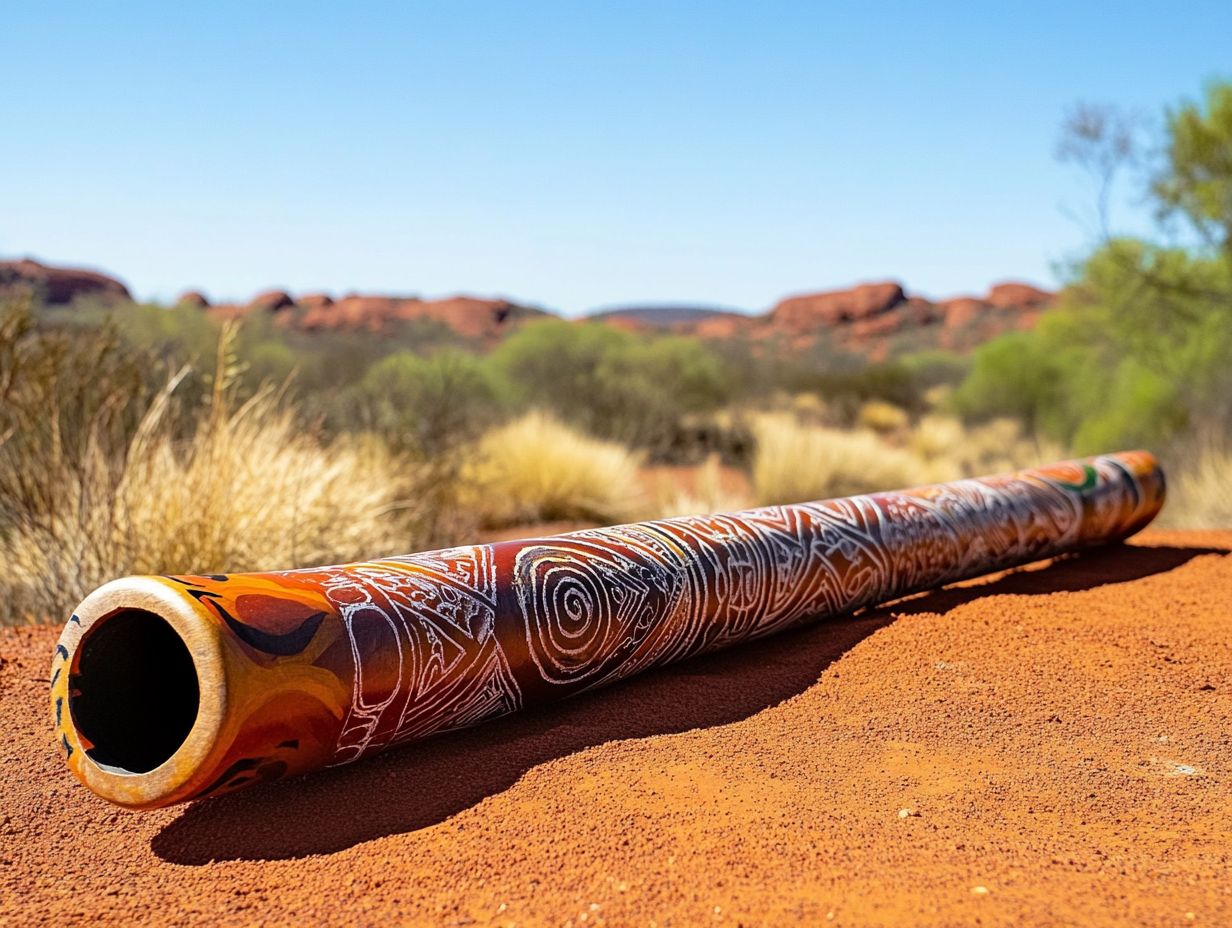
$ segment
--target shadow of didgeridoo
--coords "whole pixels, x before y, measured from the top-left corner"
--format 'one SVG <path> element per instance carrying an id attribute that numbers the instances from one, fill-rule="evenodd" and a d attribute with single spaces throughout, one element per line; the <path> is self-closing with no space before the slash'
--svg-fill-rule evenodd
<path id="1" fill-rule="evenodd" d="M 364 841 L 431 826 L 509 787 L 534 766 L 608 741 L 674 733 L 741 720 L 805 691 L 844 653 L 900 615 L 947 611 L 965 602 L 996 594 L 1042 594 L 1128 581 L 1175 568 L 1199 554 L 1227 552 L 1198 548 L 1115 546 L 981 582 L 924 593 L 856 616 L 825 621 L 651 672 L 612 687 L 393 750 L 362 762 L 195 803 L 156 835 L 151 846 L 160 859 L 194 866 L 224 859 L 281 859 L 338 851 Z"/>

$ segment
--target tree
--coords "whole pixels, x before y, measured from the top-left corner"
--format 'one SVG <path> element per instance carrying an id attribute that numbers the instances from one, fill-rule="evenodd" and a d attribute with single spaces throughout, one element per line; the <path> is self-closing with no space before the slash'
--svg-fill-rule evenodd
<path id="1" fill-rule="evenodd" d="M 1084 452 L 1131 444 L 1165 445 L 1203 431 L 1225 430 L 1232 419 L 1232 83 L 1210 85 L 1203 104 L 1185 103 L 1167 114 L 1153 160 L 1143 155 L 1136 122 L 1108 108 L 1082 107 L 1067 120 L 1060 156 L 1085 166 L 1099 181 L 1102 240 L 1076 268 L 1057 305 L 1032 332 L 1005 336 L 976 351 L 971 372 L 953 396 L 955 407 L 970 419 L 1011 414 L 1041 433 Z M 1113 176 L 1124 168 L 1136 172 L 1159 220 L 1159 241 L 1113 236 L 1107 229 L 1106 205 Z M 1190 234 L 1177 236 L 1178 220 Z"/>
<path id="2" fill-rule="evenodd" d="M 1232 83 L 1214 82 L 1206 89 L 1205 107 L 1188 101 L 1168 114 L 1164 165 L 1153 181 L 1152 190 L 1157 199 L 1161 218 L 1180 216 L 1211 246 L 1220 250 L 1226 259 L 1232 260 Z"/>

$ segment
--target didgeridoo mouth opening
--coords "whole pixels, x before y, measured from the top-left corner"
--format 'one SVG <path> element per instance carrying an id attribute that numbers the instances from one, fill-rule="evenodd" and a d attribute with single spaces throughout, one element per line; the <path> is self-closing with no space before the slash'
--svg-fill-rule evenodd
<path id="1" fill-rule="evenodd" d="M 94 791 L 116 803 L 132 807 L 160 805 L 197 790 L 205 761 L 218 747 L 228 689 L 225 667 L 214 626 L 200 613 L 197 602 L 175 595 L 151 577 L 116 580 L 91 594 L 75 612 L 57 650 L 52 670 L 52 696 L 59 746 L 74 763 L 74 770 Z"/>
<path id="2" fill-rule="evenodd" d="M 185 642 L 163 617 L 142 609 L 123 609 L 95 623 L 79 644 L 70 680 L 69 710 L 72 722 L 84 742 L 90 745 L 84 752 L 97 765 L 115 774 L 145 774 L 166 763 L 185 742 L 198 716 L 200 693 L 196 666 Z"/>

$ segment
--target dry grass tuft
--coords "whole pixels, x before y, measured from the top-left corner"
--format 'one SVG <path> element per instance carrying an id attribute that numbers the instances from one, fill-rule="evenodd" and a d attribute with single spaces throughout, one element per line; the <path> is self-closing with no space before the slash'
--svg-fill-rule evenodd
<path id="1" fill-rule="evenodd" d="M 925 461 L 910 452 L 890 446 L 869 430 L 850 431 L 800 423 L 790 414 L 773 413 L 756 417 L 753 428 L 757 443 L 752 470 L 754 494 L 758 503 L 763 505 L 805 501 L 891 489 L 930 482 L 935 470 Z"/>
<path id="2" fill-rule="evenodd" d="M 1066 449 L 1058 444 L 1025 435 L 1019 423 L 1010 419 L 996 419 L 976 425 L 966 426 L 956 418 L 938 414 L 924 416 L 911 430 L 905 447 L 929 464 L 933 479 L 948 480 L 1005 472 L 1054 462 L 1071 456 Z"/>
<path id="3" fill-rule="evenodd" d="M 187 435 L 177 432 L 172 412 L 179 375 L 156 395 L 124 443 L 107 442 L 98 429 L 89 430 L 70 453 L 38 453 L 38 445 L 16 442 L 0 449 L 3 485 L 29 494 L 10 510 L 0 540 L 0 557 L 6 568 L 0 584 L 5 621 L 45 620 L 65 615 L 91 588 L 122 575 L 277 569 L 353 559 L 409 549 L 407 510 L 398 503 L 399 489 L 407 486 L 383 444 L 356 440 L 326 444 L 305 431 L 277 391 L 266 389 L 242 404 L 232 404 L 225 376 L 215 377 L 216 389 Z M 53 423 L 62 411 L 52 408 L 46 412 Z"/>
<path id="4" fill-rule="evenodd" d="M 751 503 L 741 474 L 725 473 L 719 455 L 713 453 L 700 465 L 694 469 L 687 480 L 681 480 L 683 475 L 664 472 L 653 474 L 652 503 L 644 518 L 656 519 L 734 511 L 747 508 Z"/>
<path id="5" fill-rule="evenodd" d="M 1190 463 L 1181 466 L 1175 475 L 1169 472 L 1168 498 L 1160 518 L 1160 524 L 1167 527 L 1193 529 L 1225 529 L 1232 525 L 1232 448 L 1227 439 L 1207 440 L 1190 458 Z"/>
<path id="6" fill-rule="evenodd" d="M 905 429 L 909 424 L 909 415 L 905 410 L 893 404 L 883 400 L 869 400 L 862 404 L 857 413 L 856 422 L 858 427 L 871 430 L 880 433 L 889 433 Z"/>
<path id="7" fill-rule="evenodd" d="M 1062 447 L 1025 436 L 1016 422 L 1004 418 L 968 428 L 955 418 L 936 414 L 925 416 L 912 427 L 900 422 L 890 434 L 880 435 L 869 429 L 846 430 L 810 424 L 788 413 L 775 413 L 758 416 L 753 429 L 758 442 L 753 465 L 754 494 L 760 503 L 793 502 L 894 489 L 1018 469 L 1061 460 L 1068 456 Z"/>
<path id="8" fill-rule="evenodd" d="M 176 440 L 165 426 L 165 405 L 151 406 L 117 471 L 95 445 L 64 477 L 58 511 L 18 523 L 0 543 L 0 556 L 6 564 L 3 595 L 8 609 L 22 618 L 45 618 L 65 613 L 91 589 L 112 578 L 130 574 L 201 573 L 272 569 L 349 560 L 407 549 L 410 540 L 396 521 L 398 484 L 389 455 L 379 443 L 343 442 L 325 446 L 304 433 L 270 393 L 261 393 L 238 408 L 208 418 L 189 439 Z"/>
<path id="9" fill-rule="evenodd" d="M 533 412 L 488 433 L 481 439 L 470 465 L 463 470 L 462 505 L 476 515 L 481 524 L 489 528 L 567 520 L 618 522 L 635 517 L 643 503 L 638 475 L 639 457 L 620 444 L 596 439 L 573 429 L 542 412 Z"/>

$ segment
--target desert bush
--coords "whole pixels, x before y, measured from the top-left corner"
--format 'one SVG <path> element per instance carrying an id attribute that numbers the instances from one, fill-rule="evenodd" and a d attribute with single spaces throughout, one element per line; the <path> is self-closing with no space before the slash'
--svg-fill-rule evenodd
<path id="1" fill-rule="evenodd" d="M 953 458 L 957 451 L 965 446 L 969 437 L 962 421 L 950 415 L 930 414 L 921 418 L 912 430 L 907 445 L 910 450 L 926 461 L 942 461 Z M 998 420 L 1011 422 L 1017 435 L 1018 425 L 1014 420 Z"/>
<path id="2" fill-rule="evenodd" d="M 1004 336 L 976 350 L 970 375 L 951 397 L 950 407 L 971 422 L 1009 416 L 1021 421 L 1026 432 L 1040 435 L 1084 453 L 1143 445 L 1159 447 L 1169 444 L 1196 422 L 1196 403 L 1212 391 L 1194 383 L 1201 371 L 1176 359 L 1164 361 L 1162 343 L 1151 349 L 1152 359 L 1127 352 L 1122 345 L 1108 340 L 1120 323 L 1110 307 L 1095 305 L 1080 307 L 1066 304 L 1045 316 L 1034 331 Z M 1220 342 L 1215 332 L 1213 341 L 1194 335 L 1209 346 Z"/>
<path id="3" fill-rule="evenodd" d="M 95 416 L 72 446 L 6 441 L 0 448 L 0 497 L 4 504 L 0 556 L 7 565 L 0 587 L 7 619 L 46 619 L 65 614 L 91 587 L 123 574 L 275 569 L 342 560 L 414 547 L 414 476 L 400 467 L 382 443 L 355 438 L 326 444 L 307 432 L 283 396 L 267 386 L 246 401 L 236 402 L 224 338 L 212 392 L 202 404 L 186 412 L 194 426 L 185 438 L 175 426 L 176 388 L 184 375 L 175 376 L 146 406 L 134 428 L 113 435 L 106 420 Z M 74 393 L 53 382 L 48 388 L 47 427 L 55 435 L 73 411 Z"/>
<path id="4" fill-rule="evenodd" d="M 772 357 L 765 362 L 781 368 L 780 389 L 792 394 L 810 392 L 822 397 L 837 425 L 855 426 L 861 407 L 870 402 L 881 402 L 898 407 L 914 417 L 924 411 L 923 391 L 912 369 L 899 360 L 871 363 L 860 357 L 842 356 L 832 360 L 828 354 L 807 354 L 795 359 Z"/>
<path id="5" fill-rule="evenodd" d="M 90 311 L 75 310 L 75 319 L 81 324 L 112 324 L 131 346 L 159 358 L 170 367 L 176 368 L 187 365 L 194 370 L 209 372 L 216 353 L 221 324 L 218 320 L 195 307 L 187 306 L 166 307 L 152 304 L 133 304 L 120 306 L 102 306 Z"/>
<path id="6" fill-rule="evenodd" d="M 424 459 L 449 454 L 475 439 L 502 415 L 504 389 L 499 380 L 481 359 L 457 350 L 446 349 L 427 358 L 405 351 L 391 354 L 373 364 L 350 392 L 350 404 L 355 417 L 350 426 L 361 423 L 364 428 L 385 437 L 395 450 L 409 451 Z"/>
<path id="7" fill-rule="evenodd" d="M 156 392 L 157 361 L 128 347 L 113 328 L 105 326 L 89 330 L 48 326 L 37 321 L 28 300 L 20 299 L 0 305 L 0 537 L 21 519 L 50 519 L 65 506 L 58 478 L 94 453 L 112 455 L 122 448 Z"/>
<path id="8" fill-rule="evenodd" d="M 267 381 L 282 382 L 283 371 L 274 367 L 262 368 L 259 356 L 262 352 L 276 361 L 280 347 L 287 347 L 295 363 L 292 393 L 309 415 L 335 410 L 335 401 L 361 380 L 366 372 L 386 357 L 404 352 L 423 357 L 454 351 L 471 353 L 472 346 L 444 323 L 436 320 L 399 320 L 380 331 L 357 329 L 337 329 L 326 332 L 305 331 L 279 325 L 274 317 L 258 315 L 245 318 L 236 350 L 249 369 L 246 379 L 251 385 Z"/>
<path id="9" fill-rule="evenodd" d="M 654 456 L 680 447 L 689 416 L 718 409 L 730 395 L 718 360 L 700 341 L 668 336 L 639 336 L 599 324 L 545 320 L 522 327 L 495 350 L 492 359 L 525 405 L 550 411 L 560 419 L 593 435 L 648 450 Z"/>
<path id="10" fill-rule="evenodd" d="M 632 518 L 642 505 L 637 456 L 621 445 L 585 435 L 541 411 L 533 411 L 483 436 L 462 476 L 463 506 L 475 514 L 483 526 L 496 527 L 559 520 L 578 520 L 611 523 Z"/>
<path id="11" fill-rule="evenodd" d="M 471 447 L 485 428 L 502 419 L 506 410 L 505 388 L 482 358 L 448 347 L 426 358 L 403 350 L 378 360 L 333 404 L 330 418 L 333 433 L 343 437 L 361 430 L 377 437 L 416 473 L 417 535 L 425 545 L 435 547 L 462 542 L 475 525 L 472 514 L 462 502 L 465 480 L 464 473 Z"/>
<path id="12" fill-rule="evenodd" d="M 938 349 L 913 352 L 903 356 L 898 363 L 909 373 L 917 394 L 922 395 L 931 390 L 956 386 L 963 380 L 969 371 L 970 363 L 969 358 Z"/>

